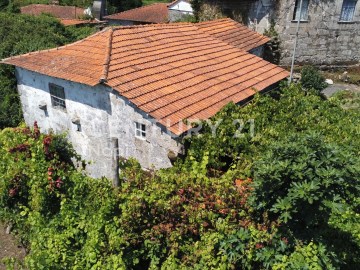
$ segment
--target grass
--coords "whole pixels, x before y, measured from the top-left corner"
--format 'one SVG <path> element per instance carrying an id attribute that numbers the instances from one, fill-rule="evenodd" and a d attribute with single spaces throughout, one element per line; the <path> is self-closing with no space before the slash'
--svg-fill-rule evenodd
<path id="1" fill-rule="evenodd" d="M 360 106 L 360 93 L 355 92 L 351 91 L 344 90 L 337 93 L 332 97 L 334 97 L 340 100 L 341 100 L 342 106 L 343 108 L 353 110 L 359 110 Z"/>
<path id="2" fill-rule="evenodd" d="M 348 73 L 349 79 L 346 83 L 360 85 L 360 67 L 353 67 L 346 69 L 346 70 Z M 338 69 L 340 70 L 332 71 L 323 71 L 322 73 L 324 77 L 328 79 L 332 79 L 335 83 L 344 83 L 341 79 L 339 79 L 345 70 L 345 69 L 344 70 Z"/>
<path id="3" fill-rule="evenodd" d="M 156 3 L 169 3 L 174 1 L 168 0 L 142 0 L 144 6 L 147 5 L 153 4 Z"/>

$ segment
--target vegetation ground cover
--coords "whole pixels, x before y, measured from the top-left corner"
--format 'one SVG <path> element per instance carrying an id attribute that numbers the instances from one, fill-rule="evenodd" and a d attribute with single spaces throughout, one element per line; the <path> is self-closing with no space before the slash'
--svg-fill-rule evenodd
<path id="1" fill-rule="evenodd" d="M 164 0 L 142 0 L 143 4 L 143 5 L 147 5 L 157 3 L 169 3 L 174 1 Z"/>
<path id="2" fill-rule="evenodd" d="M 344 83 L 344 80 L 341 78 L 344 77 L 344 72 L 347 72 L 348 79 L 346 83 L 360 85 L 360 67 L 349 67 L 351 68 L 336 69 L 338 70 L 330 71 L 324 71 L 322 72 L 325 77 L 332 80 L 337 83 Z"/>
<path id="3" fill-rule="evenodd" d="M 72 162 L 77 156 L 61 135 L 41 135 L 37 126 L 4 129 L 0 134 L 0 218 L 13 226 L 30 251 L 24 262 L 29 269 L 46 269 L 51 265 L 52 269 L 307 269 L 355 269 L 359 263 L 360 253 L 359 177 L 360 173 L 359 110 L 341 108 L 342 102 L 338 97 L 325 100 L 315 92 L 302 90 L 300 86 L 293 85 L 267 95 L 259 95 L 244 108 L 229 104 L 211 120 L 219 124 L 214 137 L 211 123 L 205 121 L 203 131 L 199 136 L 188 138 L 186 158 L 178 161 L 173 168 L 145 173 L 134 159 L 121 161 L 121 187 L 113 189 L 108 179 L 93 179 L 84 175 L 82 166 L 75 166 Z M 253 119 L 255 125 L 252 133 L 249 119 Z"/>

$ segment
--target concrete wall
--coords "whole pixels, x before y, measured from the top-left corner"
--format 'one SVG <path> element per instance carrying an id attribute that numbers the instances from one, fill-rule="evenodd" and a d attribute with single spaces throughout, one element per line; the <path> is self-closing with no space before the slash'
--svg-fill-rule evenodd
<path id="1" fill-rule="evenodd" d="M 262 34 L 263 34 L 266 29 L 269 29 L 271 22 L 271 11 L 273 10 L 274 6 L 274 5 L 273 1 L 269 0 L 262 0 L 260 1 L 252 1 L 249 8 L 248 9 L 248 18 L 246 22 L 249 27 L 249 28 Z"/>
<path id="2" fill-rule="evenodd" d="M 249 53 L 253 54 L 261 58 L 265 57 L 264 56 L 264 49 L 265 49 L 264 45 L 257 47 L 249 51 Z"/>
<path id="3" fill-rule="evenodd" d="M 127 158 L 136 157 L 144 168 L 154 167 L 159 168 L 170 167 L 171 163 L 167 155 L 170 150 L 177 154 L 181 149 L 181 145 L 177 141 L 164 131 L 163 127 L 156 125 L 155 121 L 140 111 L 117 93 L 108 87 L 101 85 L 93 87 L 43 75 L 23 69 L 17 68 L 18 89 L 22 105 L 25 122 L 31 127 L 36 120 L 42 132 L 47 133 L 52 130 L 56 133 L 67 132 L 67 136 L 77 152 L 86 160 L 92 163 L 86 168 L 90 175 L 97 178 L 105 176 L 111 179 L 114 175 L 114 155 L 116 150 L 112 144 L 112 139 L 117 138 L 119 142 L 119 155 Z M 53 83 L 64 87 L 66 102 L 66 110 L 52 107 L 48 83 Z M 147 128 L 146 140 L 135 137 L 135 121 L 145 124 Z M 76 118 L 80 120 L 81 131 L 77 131 L 78 126 L 72 122 Z M 47 110 L 40 109 L 38 104 L 47 104 Z"/>

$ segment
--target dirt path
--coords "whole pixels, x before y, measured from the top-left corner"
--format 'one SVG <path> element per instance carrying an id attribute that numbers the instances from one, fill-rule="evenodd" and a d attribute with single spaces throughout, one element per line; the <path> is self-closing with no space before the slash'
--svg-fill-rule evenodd
<path id="1" fill-rule="evenodd" d="M 6 270 L 5 265 L 1 263 L 2 258 L 11 257 L 21 260 L 25 257 L 25 253 L 24 249 L 17 244 L 17 242 L 12 235 L 6 234 L 4 224 L 0 223 L 0 270 Z"/>

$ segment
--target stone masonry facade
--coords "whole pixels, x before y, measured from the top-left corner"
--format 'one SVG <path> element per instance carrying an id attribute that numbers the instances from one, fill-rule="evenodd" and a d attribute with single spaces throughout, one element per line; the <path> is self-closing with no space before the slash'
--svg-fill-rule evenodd
<path id="1" fill-rule="evenodd" d="M 299 37 L 295 62 L 296 65 L 301 65 L 310 64 L 320 66 L 346 66 L 359 64 L 360 58 L 360 0 L 356 0 L 352 20 L 347 22 L 341 21 L 341 16 L 344 2 L 350 2 L 345 0 L 304 0 L 304 4 L 308 3 L 307 14 L 307 19 L 300 22 Z M 275 23 L 275 28 L 279 35 L 281 43 L 281 55 L 280 64 L 286 66 L 290 65 L 294 43 L 297 23 L 294 19 L 295 6 L 299 5 L 300 1 L 290 0 L 225 0 L 219 1 L 207 0 L 219 5 L 226 14 L 244 23 L 257 32 L 262 33 L 270 27 L 271 23 Z"/>
<path id="2" fill-rule="evenodd" d="M 340 22 L 340 16 L 343 2 L 342 0 L 326 1 L 315 0 L 317 1 L 309 1 L 308 14 L 308 20 L 300 23 L 299 34 L 296 57 L 296 64 L 304 65 L 305 64 L 313 64 L 321 66 L 340 66 L 353 65 L 359 63 L 360 59 L 360 3 L 357 3 L 352 22 Z M 278 8 L 278 15 L 275 15 L 277 32 L 280 34 L 282 53 L 281 63 L 287 65 L 291 63 L 292 51 L 294 44 L 297 23 L 293 19 L 294 6 L 292 0 L 282 0 Z"/>

